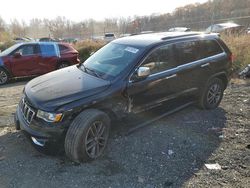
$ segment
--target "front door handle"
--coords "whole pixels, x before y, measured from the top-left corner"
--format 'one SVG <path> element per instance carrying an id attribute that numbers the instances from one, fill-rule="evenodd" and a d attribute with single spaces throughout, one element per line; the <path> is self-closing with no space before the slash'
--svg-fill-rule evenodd
<path id="1" fill-rule="evenodd" d="M 207 67 L 211 64 L 209 63 L 205 63 L 207 64 L 203 64 L 202 63 L 201 68 Z"/>
<path id="2" fill-rule="evenodd" d="M 173 75 L 167 77 L 164 79 L 169 79 L 177 77 L 177 74 L 173 74 Z"/>

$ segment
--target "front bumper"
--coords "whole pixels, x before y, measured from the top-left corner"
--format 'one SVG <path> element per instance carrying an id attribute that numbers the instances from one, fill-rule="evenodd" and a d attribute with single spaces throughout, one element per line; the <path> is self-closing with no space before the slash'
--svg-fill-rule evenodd
<path id="1" fill-rule="evenodd" d="M 25 120 L 21 111 L 21 109 L 18 104 L 15 116 L 15 120 L 16 128 L 21 130 L 24 131 L 32 140 L 35 145 L 37 140 L 38 143 L 42 143 L 41 146 L 45 144 L 47 142 L 57 142 L 64 138 L 65 134 L 65 125 L 64 127 L 62 123 L 52 124 L 49 128 L 48 124 L 47 124 L 41 120 L 42 121 L 39 121 L 35 118 L 28 124 Z"/>

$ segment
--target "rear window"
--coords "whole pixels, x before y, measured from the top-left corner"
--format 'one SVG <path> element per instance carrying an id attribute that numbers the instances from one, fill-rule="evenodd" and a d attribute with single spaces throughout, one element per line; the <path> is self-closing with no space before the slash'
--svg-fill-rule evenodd
<path id="1" fill-rule="evenodd" d="M 200 40 L 198 41 L 181 42 L 176 44 L 175 45 L 175 51 L 177 52 L 176 59 L 179 65 L 188 63 L 202 59 L 223 53 L 223 51 L 219 44 L 214 40 Z"/>
<path id="2" fill-rule="evenodd" d="M 59 56 L 59 52 L 58 45 L 56 44 L 40 44 L 40 47 L 42 56 L 47 57 Z"/>
<path id="3" fill-rule="evenodd" d="M 198 41 L 191 41 L 187 42 L 181 42 L 176 44 L 175 47 L 175 51 L 177 52 L 176 57 L 176 59 L 179 65 L 189 63 L 195 61 L 199 59 L 198 54 L 199 56 L 199 46 Z"/>
<path id="4" fill-rule="evenodd" d="M 70 49 L 66 46 L 61 44 L 58 45 L 59 47 L 60 52 L 63 51 L 69 50 Z"/>

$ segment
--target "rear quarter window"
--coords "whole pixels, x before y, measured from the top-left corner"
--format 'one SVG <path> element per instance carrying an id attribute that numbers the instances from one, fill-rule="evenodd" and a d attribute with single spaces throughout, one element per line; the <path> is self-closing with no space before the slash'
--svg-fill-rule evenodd
<path id="1" fill-rule="evenodd" d="M 202 58 L 206 58 L 212 56 L 217 55 L 221 53 L 223 53 L 223 51 L 219 44 L 214 40 L 201 40 L 203 41 L 199 41 L 200 56 L 201 60 Z"/>

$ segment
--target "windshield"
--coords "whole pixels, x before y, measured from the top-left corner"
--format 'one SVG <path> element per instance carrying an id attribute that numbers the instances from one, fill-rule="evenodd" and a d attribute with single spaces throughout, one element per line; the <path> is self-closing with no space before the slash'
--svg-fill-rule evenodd
<path id="1" fill-rule="evenodd" d="M 8 48 L 2 52 L 0 54 L 2 56 L 7 56 L 8 55 L 14 50 L 20 46 L 20 44 L 16 44 L 14 45 L 9 48 Z"/>
<path id="2" fill-rule="evenodd" d="M 97 75 L 104 79 L 106 79 L 110 80 L 115 78 L 127 68 L 142 52 L 142 49 L 141 49 L 126 45 L 113 43 L 110 43 L 105 46 L 92 55 L 92 56 L 85 61 L 83 65 L 87 70 L 92 70 L 92 72 L 94 71 Z"/>

